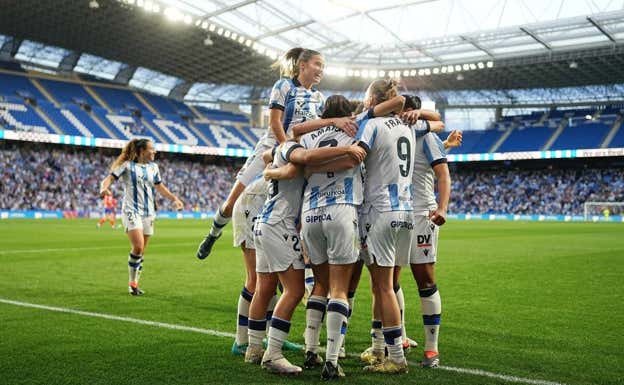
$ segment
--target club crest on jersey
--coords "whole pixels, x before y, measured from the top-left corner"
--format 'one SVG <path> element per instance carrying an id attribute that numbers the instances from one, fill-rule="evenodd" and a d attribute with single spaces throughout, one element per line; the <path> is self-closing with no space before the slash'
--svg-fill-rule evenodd
<path id="1" fill-rule="evenodd" d="M 428 256 L 429 252 L 429 249 L 424 249 L 423 252 L 425 256 Z"/>

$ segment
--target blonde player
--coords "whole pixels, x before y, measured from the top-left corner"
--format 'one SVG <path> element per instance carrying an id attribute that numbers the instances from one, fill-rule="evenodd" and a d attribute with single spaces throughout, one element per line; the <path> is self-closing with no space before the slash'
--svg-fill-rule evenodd
<path id="1" fill-rule="evenodd" d="M 248 159 L 237 175 L 236 181 L 226 200 L 218 209 L 209 233 L 198 247 L 197 254 L 198 259 L 204 259 L 209 255 L 216 240 L 220 237 L 223 227 L 230 221 L 234 204 L 243 191 L 264 169 L 262 154 L 266 151 L 285 141 L 293 125 L 305 121 L 317 119 L 323 110 L 325 99 L 322 93 L 313 87 L 322 80 L 325 62 L 323 56 L 318 52 L 310 49 L 298 48 L 293 48 L 275 63 L 274 67 L 280 69 L 281 75 L 286 76 L 275 83 L 272 90 L 269 103 L 270 115 L 270 126 L 268 131 L 257 143 L 253 153 Z M 354 135 L 357 128 L 351 119 L 345 118 L 332 122 L 336 125 Z"/>
<path id="2" fill-rule="evenodd" d="M 126 144 L 121 153 L 111 166 L 111 174 L 102 181 L 100 187 L 100 196 L 111 194 L 109 188 L 114 181 L 121 179 L 124 186 L 124 194 L 122 206 L 122 220 L 132 247 L 128 260 L 129 272 L 129 293 L 136 296 L 144 294 L 138 285 L 144 258 L 144 252 L 147 244 L 154 231 L 154 222 L 156 211 L 154 200 L 156 191 L 172 201 L 178 211 L 183 208 L 183 203 L 179 198 L 168 190 L 162 182 L 158 165 L 154 163 L 155 149 L 153 143 L 147 139 L 132 139 Z"/>

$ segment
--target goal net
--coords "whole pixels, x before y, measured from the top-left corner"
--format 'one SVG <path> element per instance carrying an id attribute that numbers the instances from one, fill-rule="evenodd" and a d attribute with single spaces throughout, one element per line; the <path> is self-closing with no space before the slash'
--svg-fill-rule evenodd
<path id="1" fill-rule="evenodd" d="M 584 218 L 586 221 L 593 220 L 598 220 L 601 218 L 617 215 L 621 216 L 624 215 L 624 202 L 584 202 Z"/>

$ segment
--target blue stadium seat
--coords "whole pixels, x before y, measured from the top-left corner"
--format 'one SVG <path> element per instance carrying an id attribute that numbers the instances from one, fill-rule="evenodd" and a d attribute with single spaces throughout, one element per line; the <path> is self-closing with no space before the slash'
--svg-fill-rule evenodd
<path id="1" fill-rule="evenodd" d="M 536 126 L 538 127 L 529 126 L 527 127 L 519 127 L 513 130 L 511 134 L 505 140 L 497 150 L 497 152 L 531 151 L 540 150 L 555 131 L 556 129 L 545 126 Z"/>
<path id="2" fill-rule="evenodd" d="M 44 79 L 38 80 L 54 98 L 61 104 L 72 103 L 72 104 L 85 103 L 91 106 L 99 106 L 96 100 L 92 98 L 90 94 L 86 91 L 82 85 L 70 82 L 56 81 Z"/>
<path id="3" fill-rule="evenodd" d="M 149 112 L 146 106 L 142 103 L 133 95 L 131 91 L 114 88 L 92 86 L 91 88 L 107 103 L 109 107 L 115 111 L 128 110 L 139 110 L 143 112 Z"/>
<path id="4" fill-rule="evenodd" d="M 0 95 L 29 97 L 38 100 L 47 100 L 44 96 L 33 84 L 27 77 L 23 76 L 0 73 Z"/>
<path id="5" fill-rule="evenodd" d="M 8 101 L 6 102 L 0 102 L 0 106 L 7 110 L 15 122 L 12 122 L 7 119 L 7 123 L 10 128 L 18 130 L 33 130 L 44 133 L 52 133 L 53 131 L 29 105 L 13 101 Z"/>
<path id="6" fill-rule="evenodd" d="M 613 148 L 624 148 L 624 124 L 621 124 L 617 132 L 610 143 L 608 147 Z"/>
<path id="7" fill-rule="evenodd" d="M 577 149 L 582 149 L 599 148 L 609 131 L 611 127 L 602 123 L 599 121 L 590 121 L 587 123 L 581 123 L 566 127 L 551 147 L 550 150 Z"/>

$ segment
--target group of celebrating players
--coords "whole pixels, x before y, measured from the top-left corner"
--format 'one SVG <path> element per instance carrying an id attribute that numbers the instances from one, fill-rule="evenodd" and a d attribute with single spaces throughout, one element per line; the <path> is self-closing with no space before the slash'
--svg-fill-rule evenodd
<path id="1" fill-rule="evenodd" d="M 242 248 L 247 274 L 239 299 L 237 332 L 232 352 L 274 373 L 298 375 L 303 369 L 289 362 L 282 354 L 290 328 L 292 314 L 304 296 L 306 280 L 305 267 L 311 266 L 315 282 L 307 300 L 304 368 L 310 369 L 322 366 L 321 379 L 328 380 L 345 376 L 337 358 L 344 357 L 344 341 L 362 268 L 365 263 L 370 272 L 373 294 L 372 346 L 361 354 L 367 372 L 405 373 L 408 369 L 404 351 L 411 344 L 405 333 L 403 316 L 404 298 L 399 283 L 400 267 L 409 266 L 419 289 L 425 334 L 425 356 L 421 363 L 423 367 L 439 366 L 438 339 L 441 305 L 434 274 L 439 226 L 444 225 L 450 193 L 450 179 L 445 148 L 461 145 L 461 132 L 453 131 L 444 143 L 434 134 L 445 128 L 437 112 L 422 110 L 414 98 L 399 95 L 396 82 L 390 79 L 372 81 L 362 104 L 356 106 L 340 94 L 326 98 L 313 87 L 321 81 L 325 60 L 320 53 L 309 49 L 293 48 L 276 63 L 284 77 L 275 83 L 270 96 L 270 127 L 238 174 L 229 196 L 216 213 L 209 233 L 198 248 L 197 257 L 203 259 L 209 255 L 224 226 L 233 218 L 234 245 Z M 124 181 L 123 222 L 132 245 L 129 257 L 129 292 L 134 295 L 143 294 L 138 285 L 145 246 L 153 231 L 155 188 L 181 208 L 182 202 L 163 185 L 157 165 L 153 163 L 154 147 L 149 140 L 135 139 L 130 141 L 111 169 L 112 173 L 102 182 L 100 194 L 108 194 L 110 183 L 120 178 Z M 319 356 L 320 332 L 325 319 L 327 334 L 325 361 Z M 435 195 L 433 183 L 437 183 L 438 200 Z"/>

